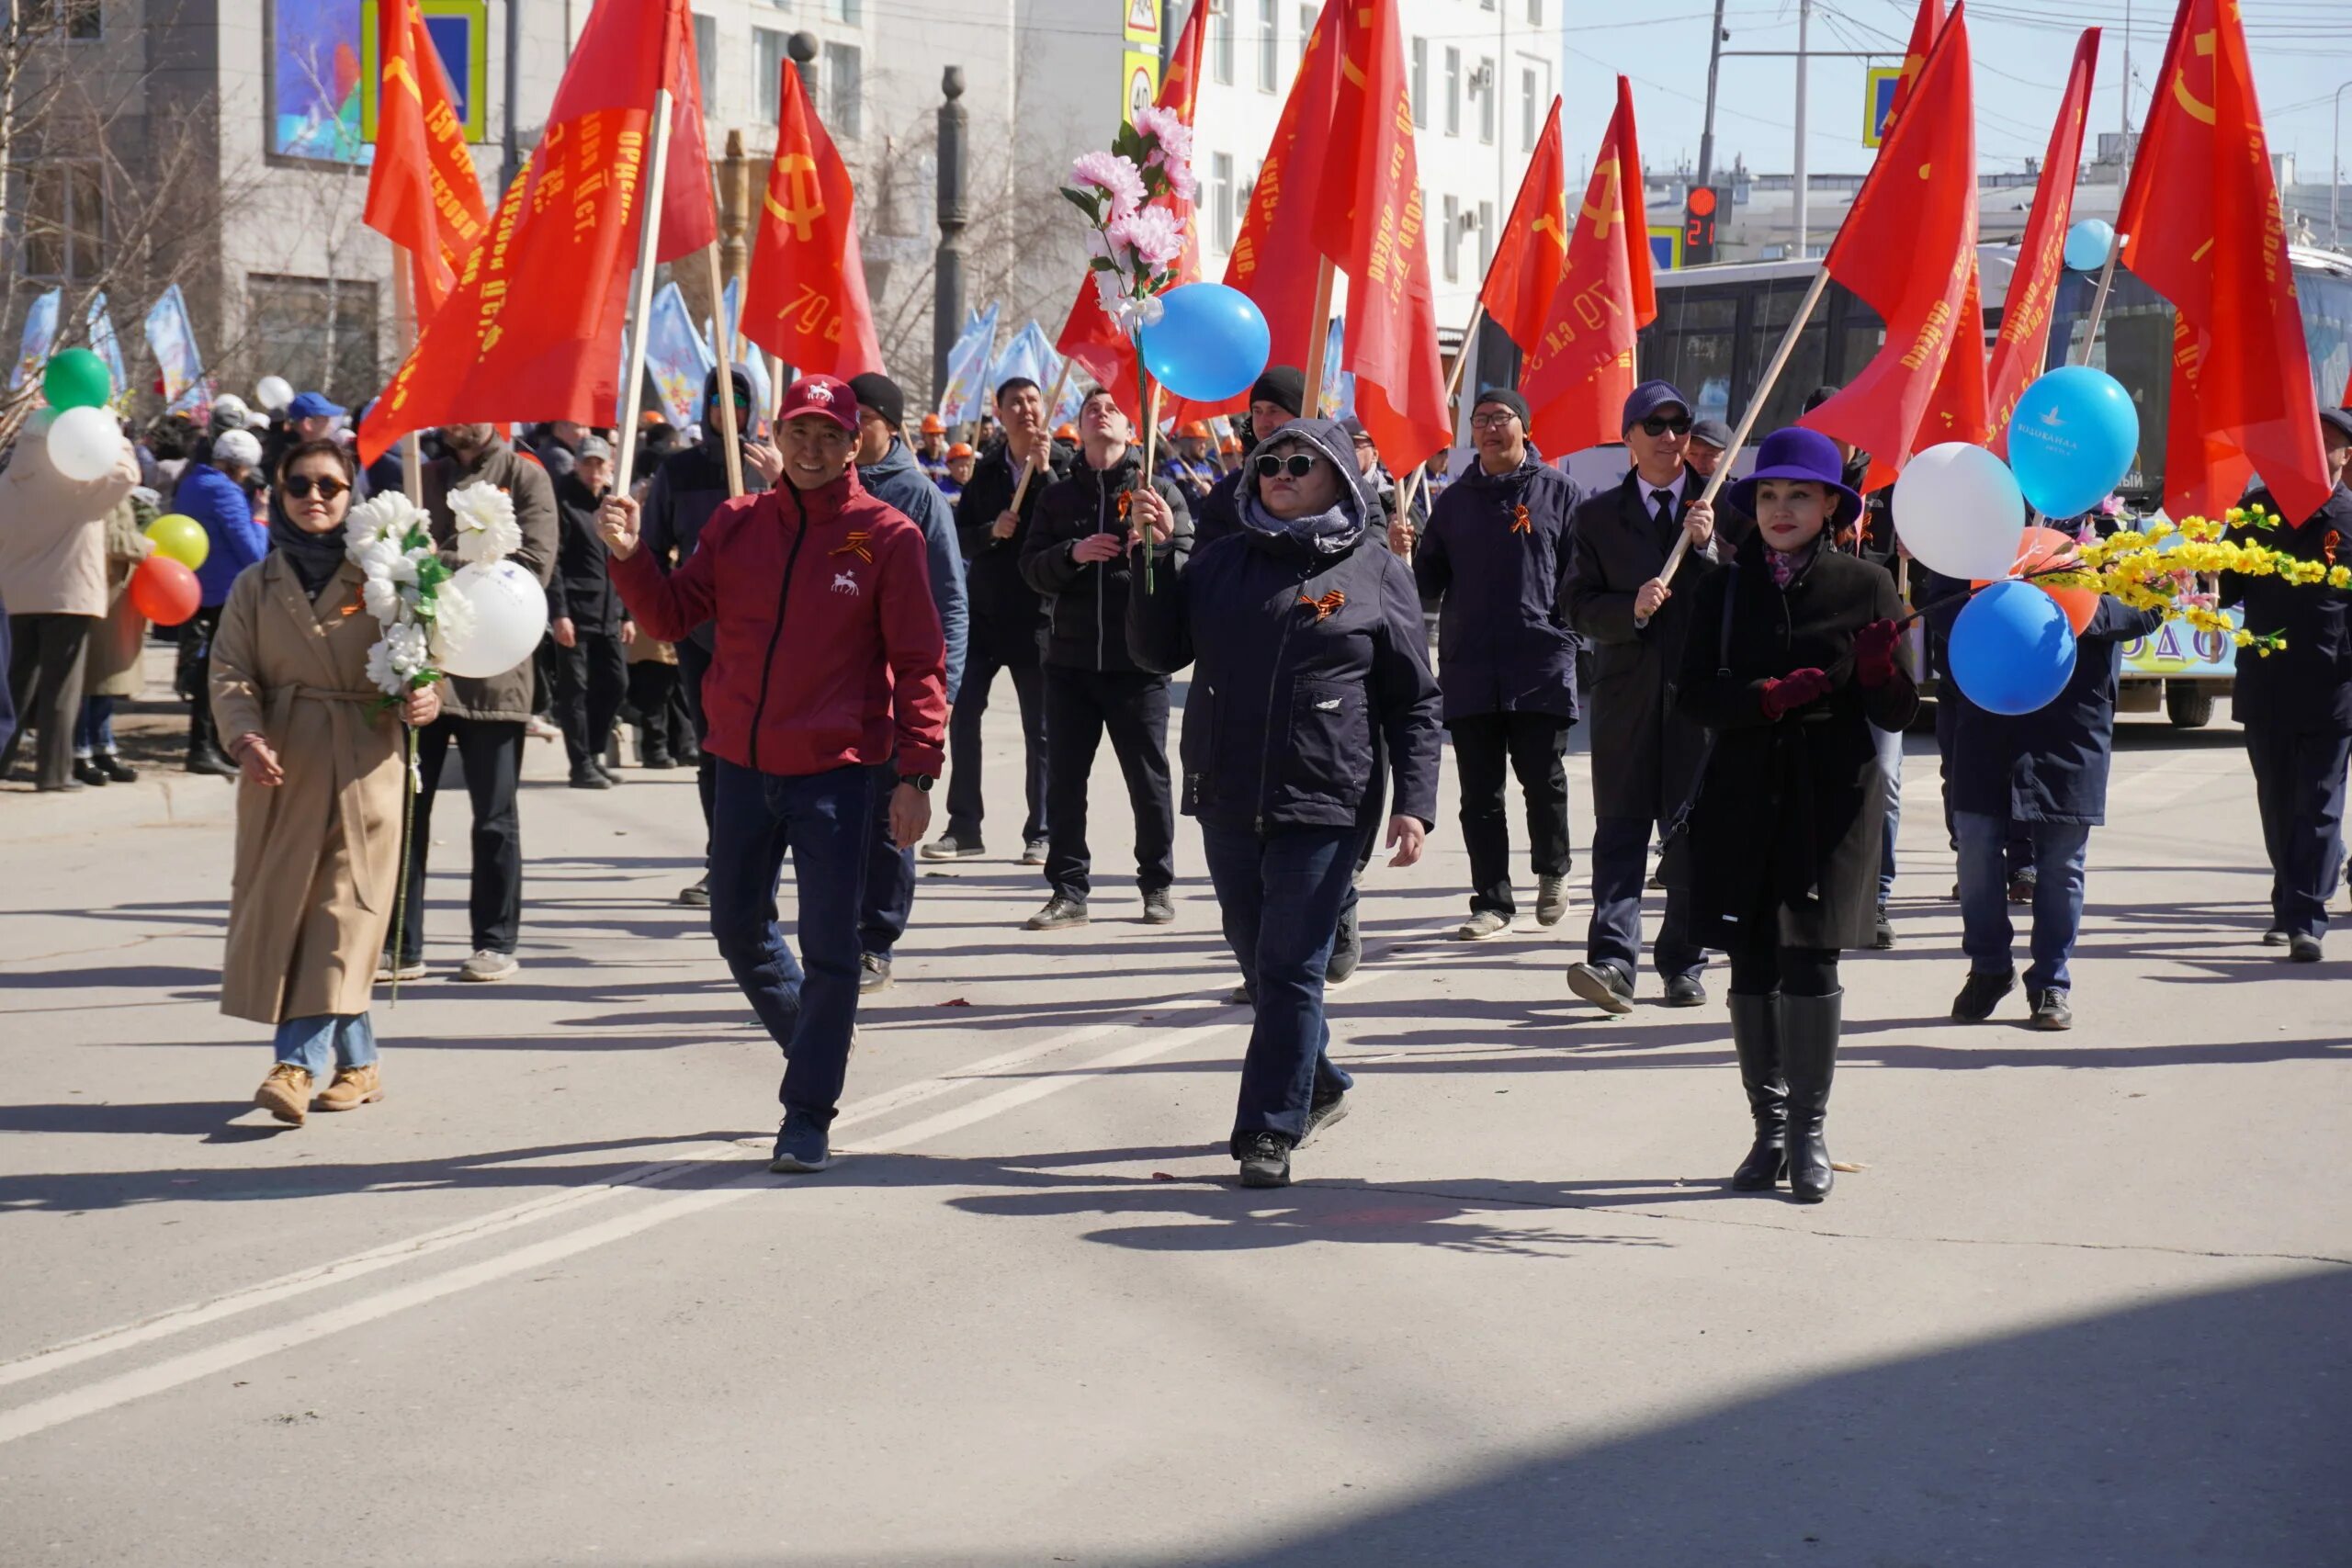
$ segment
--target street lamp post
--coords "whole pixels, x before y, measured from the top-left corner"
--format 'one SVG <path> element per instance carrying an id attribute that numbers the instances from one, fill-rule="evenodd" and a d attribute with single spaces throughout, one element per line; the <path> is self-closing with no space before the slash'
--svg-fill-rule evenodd
<path id="1" fill-rule="evenodd" d="M 2352 80 L 2336 88 L 2334 97 L 2334 126 L 2332 142 L 2330 208 L 2331 246 L 2340 252 L 2344 247 L 2340 219 L 2340 195 L 2343 179 L 2341 162 L 2341 120 L 2344 93 L 2352 89 Z"/>

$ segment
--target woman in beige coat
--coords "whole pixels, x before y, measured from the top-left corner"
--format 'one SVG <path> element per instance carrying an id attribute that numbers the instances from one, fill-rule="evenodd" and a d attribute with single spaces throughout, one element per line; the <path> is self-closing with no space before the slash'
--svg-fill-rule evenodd
<path id="1" fill-rule="evenodd" d="M 224 1013 L 276 1026 L 276 1062 L 254 1100 L 282 1122 L 300 1125 L 331 1060 L 336 1072 L 316 1104 L 322 1111 L 346 1111 L 382 1098 L 377 1052 L 368 1011 L 372 979 L 395 909 L 401 826 L 403 755 L 399 725 L 428 725 L 440 711 L 437 686 L 413 692 L 394 708 L 378 708 L 383 694 L 367 677 L 367 655 L 382 633 L 362 601 L 363 572 L 344 553 L 354 473 L 349 454 L 331 441 L 299 444 L 281 459 L 269 555 L 239 576 L 221 612 L 209 662 L 212 707 L 220 736 L 241 768 L 234 868 L 221 999 Z"/>

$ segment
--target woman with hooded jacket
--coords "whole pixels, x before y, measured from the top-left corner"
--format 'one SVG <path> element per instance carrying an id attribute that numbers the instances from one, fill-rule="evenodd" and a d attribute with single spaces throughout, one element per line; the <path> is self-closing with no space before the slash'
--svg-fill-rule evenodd
<path id="1" fill-rule="evenodd" d="M 1343 1112 L 1351 1077 L 1330 1061 L 1322 992 L 1343 897 L 1352 880 L 1362 832 L 1356 817 L 1370 783 L 1377 729 L 1393 771 L 1396 810 L 1386 830 L 1396 867 L 1414 864 L 1434 819 L 1442 732 L 1418 596 L 1409 569 L 1386 547 L 1377 502 L 1362 483 L 1350 438 L 1334 422 L 1294 420 L 1257 448 L 1235 496 L 1239 529 L 1197 550 L 1182 571 L 1135 572 L 1126 615 L 1130 653 L 1144 669 L 1171 673 L 1193 664 L 1180 744 L 1182 809 L 1198 819 L 1226 935 L 1256 1004 L 1230 1146 L 1247 1187 L 1287 1184 L 1291 1150 Z M 1163 545 L 1175 532 L 1164 500 L 1139 491 L 1130 521 Z"/>
<path id="2" fill-rule="evenodd" d="M 1785 1172 L 1797 1201 L 1824 1200 L 1834 1179 L 1823 1132 L 1841 1018 L 1838 952 L 1873 943 L 1885 788 L 1871 729 L 1904 730 L 1918 704 L 1912 678 L 1894 662 L 1901 604 L 1884 568 L 1831 547 L 1826 530 L 1852 522 L 1861 506 L 1827 437 L 1792 427 L 1764 440 L 1754 474 L 1730 489 L 1731 504 L 1758 521 L 1729 570 L 1711 573 L 1697 589 L 1681 669 L 1679 710 L 1716 733 L 1689 820 L 1693 940 L 1729 954 L 1733 1043 L 1755 1127 L 1755 1144 L 1729 1182 L 1735 1190 L 1767 1190 Z"/>

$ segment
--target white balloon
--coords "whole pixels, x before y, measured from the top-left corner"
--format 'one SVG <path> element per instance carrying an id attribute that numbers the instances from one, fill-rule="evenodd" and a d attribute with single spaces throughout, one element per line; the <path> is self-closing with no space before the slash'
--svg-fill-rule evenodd
<path id="1" fill-rule="evenodd" d="M 263 408 L 274 412 L 283 410 L 292 400 L 295 394 L 289 383 L 281 377 L 272 375 L 260 378 L 256 389 L 257 397 Z"/>
<path id="2" fill-rule="evenodd" d="M 2018 482 L 2008 467 L 1984 448 L 1965 443 L 1945 443 L 1916 453 L 1905 467 L 1894 487 L 1894 512 L 1897 534 L 1914 558 L 1938 573 L 1963 581 L 2005 579 L 2012 574 L 2026 525 L 2026 504 Z"/>
<path id="3" fill-rule="evenodd" d="M 103 407 L 78 407 L 59 412 L 49 428 L 46 438 L 47 453 L 53 467 L 66 479 L 81 483 L 103 479 L 114 471 L 127 446 L 115 413 Z"/>
<path id="4" fill-rule="evenodd" d="M 548 625 L 546 592 L 533 574 L 511 559 L 463 566 L 438 592 L 463 597 L 473 612 L 470 628 L 438 650 L 438 667 L 449 675 L 483 679 L 503 674 L 531 658 Z"/>

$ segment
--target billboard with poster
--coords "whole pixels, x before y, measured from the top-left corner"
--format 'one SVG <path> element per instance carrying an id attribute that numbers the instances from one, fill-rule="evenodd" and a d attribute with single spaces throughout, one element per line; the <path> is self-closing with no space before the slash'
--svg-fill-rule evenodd
<path id="1" fill-rule="evenodd" d="M 376 0 L 269 0 L 265 23 L 267 152 L 276 157 L 363 165 L 371 161 L 378 73 L 375 67 L 377 16 Z M 425 24 L 442 61 L 469 141 L 480 142 L 487 137 L 488 0 L 420 0 Z"/>

